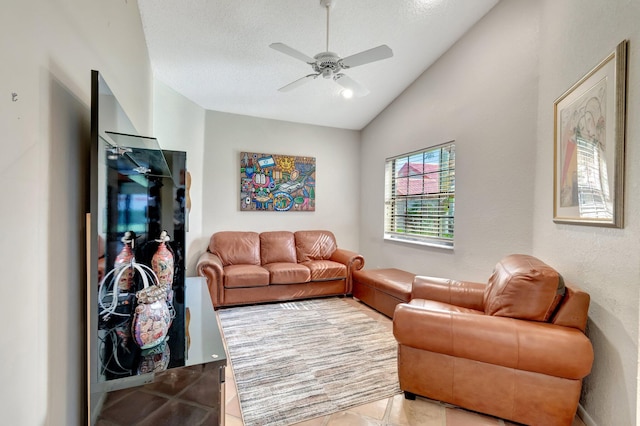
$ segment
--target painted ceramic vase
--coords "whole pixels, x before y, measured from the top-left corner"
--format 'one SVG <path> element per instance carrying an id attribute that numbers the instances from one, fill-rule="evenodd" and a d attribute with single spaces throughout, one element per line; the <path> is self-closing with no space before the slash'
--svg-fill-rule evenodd
<path id="1" fill-rule="evenodd" d="M 115 260 L 114 265 L 115 269 L 126 268 L 118 281 L 118 286 L 121 291 L 130 291 L 133 286 L 134 269 L 131 265 L 134 259 L 133 246 L 136 235 L 129 231 L 127 231 L 121 241 L 125 244 Z"/>
<path id="2" fill-rule="evenodd" d="M 157 276 L 160 286 L 165 288 L 170 289 L 173 282 L 174 270 L 174 259 L 172 254 L 166 245 L 166 241 L 170 239 L 164 230 L 157 241 L 160 243 L 156 252 L 153 256 L 151 264 L 152 269 Z"/>
<path id="3" fill-rule="evenodd" d="M 165 340 L 171 323 L 171 315 L 166 300 L 162 297 L 157 300 L 147 303 L 139 303 L 135 311 L 132 328 L 134 339 L 138 346 L 142 349 L 148 349 L 157 346 Z M 139 295 L 139 301 L 142 299 Z"/>

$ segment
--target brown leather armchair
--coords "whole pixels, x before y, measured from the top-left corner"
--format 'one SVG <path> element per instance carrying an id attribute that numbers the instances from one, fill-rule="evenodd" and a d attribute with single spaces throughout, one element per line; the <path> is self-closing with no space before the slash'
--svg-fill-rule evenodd
<path id="1" fill-rule="evenodd" d="M 414 279 L 411 302 L 397 305 L 393 320 L 393 331 L 398 343 L 398 370 L 400 386 L 409 400 L 418 395 L 528 425 L 571 425 L 577 409 L 583 378 L 590 373 L 593 361 L 592 345 L 584 333 L 588 313 L 589 295 L 573 285 L 566 284 L 555 270 L 536 258 L 525 255 L 510 255 L 500 261 L 486 284 L 420 276 Z"/>

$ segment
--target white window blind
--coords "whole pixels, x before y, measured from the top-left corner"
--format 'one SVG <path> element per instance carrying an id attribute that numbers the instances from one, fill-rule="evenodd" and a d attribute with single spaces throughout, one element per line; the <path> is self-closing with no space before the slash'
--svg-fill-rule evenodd
<path id="1" fill-rule="evenodd" d="M 384 233 L 386 239 L 391 239 L 449 247 L 453 247 L 455 200 L 455 146 L 453 141 L 444 144 L 418 151 L 386 159 L 385 170 L 385 210 Z"/>

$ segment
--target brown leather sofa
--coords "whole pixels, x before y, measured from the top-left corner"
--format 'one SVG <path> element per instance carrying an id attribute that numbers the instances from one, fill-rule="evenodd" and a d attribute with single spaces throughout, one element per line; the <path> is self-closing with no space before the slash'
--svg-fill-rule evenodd
<path id="1" fill-rule="evenodd" d="M 577 409 L 583 378 L 590 373 L 594 357 L 591 343 L 584 333 L 590 296 L 573 285 L 566 284 L 555 270 L 534 257 L 523 255 L 512 255 L 500 260 L 487 284 L 418 276 L 414 279 L 411 302 L 397 305 L 393 321 L 394 334 L 398 342 L 398 365 L 400 386 L 409 400 L 419 395 L 528 425 L 571 425 Z"/>
<path id="2" fill-rule="evenodd" d="M 202 254 L 197 264 L 198 274 L 206 278 L 211 298 L 214 308 L 226 306 L 337 295 L 351 294 L 352 272 L 364 267 L 364 258 L 355 252 L 338 248 L 334 234 L 324 230 L 293 231 L 277 231 L 258 233 L 254 232 L 226 231 L 214 233 L 211 237 L 207 252 Z"/>

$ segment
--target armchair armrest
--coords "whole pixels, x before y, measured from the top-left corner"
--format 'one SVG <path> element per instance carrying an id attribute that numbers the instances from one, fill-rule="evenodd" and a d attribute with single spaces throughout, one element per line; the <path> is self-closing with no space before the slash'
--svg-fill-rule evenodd
<path id="1" fill-rule="evenodd" d="M 349 250 L 337 248 L 334 252 L 329 259 L 336 262 L 341 263 L 347 266 L 347 278 L 346 276 L 347 284 L 347 294 L 352 293 L 352 277 L 353 271 L 359 270 L 363 268 L 365 262 L 363 256 L 355 252 Z"/>
<path id="2" fill-rule="evenodd" d="M 591 342 L 582 332 L 574 328 L 546 323 L 472 313 L 447 310 L 446 304 L 438 302 L 430 302 L 434 308 L 429 308 L 429 303 L 415 304 L 411 303 L 397 305 L 393 322 L 393 332 L 399 344 L 414 348 L 516 369 L 540 373 L 558 377 L 579 380 L 590 374 L 594 356 Z"/>
<path id="3" fill-rule="evenodd" d="M 215 308 L 221 305 L 223 293 L 224 271 L 222 262 L 218 256 L 206 251 L 199 257 L 196 268 L 198 275 L 205 277 L 206 279 L 213 307 Z"/>
<path id="4" fill-rule="evenodd" d="M 464 281 L 459 281 L 441 278 L 422 276 L 416 276 L 413 281 L 411 299 L 423 299 L 437 301 L 447 303 L 453 305 L 480 311 L 484 311 L 484 305 L 483 301 L 486 284 Z"/>

